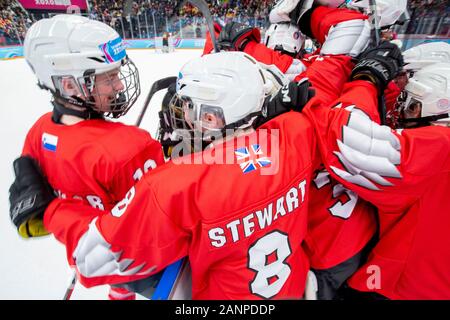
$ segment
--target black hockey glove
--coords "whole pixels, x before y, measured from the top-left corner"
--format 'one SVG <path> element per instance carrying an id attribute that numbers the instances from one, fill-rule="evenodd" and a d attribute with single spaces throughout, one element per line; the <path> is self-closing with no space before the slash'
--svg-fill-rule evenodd
<path id="1" fill-rule="evenodd" d="M 48 234 L 43 225 L 42 221 L 45 210 L 50 203 L 55 197 L 54 193 L 45 178 L 41 173 L 39 168 L 35 160 L 27 156 L 22 156 L 15 160 L 13 164 L 15 175 L 15 179 L 9 190 L 10 212 L 10 216 L 11 220 L 17 228 L 20 235 L 25 238 L 43 236 Z"/>
<path id="2" fill-rule="evenodd" d="M 383 93 L 389 82 L 399 74 L 403 67 L 404 63 L 402 53 L 398 46 L 386 41 L 376 47 L 365 50 L 359 57 L 359 61 L 352 70 L 351 77 L 352 80 L 356 80 L 360 79 L 367 80 L 375 84 L 378 88 L 380 94 Z"/>
<path id="3" fill-rule="evenodd" d="M 261 112 L 261 114 L 255 121 L 253 126 L 256 128 L 260 126 L 264 123 L 276 117 L 277 116 L 290 111 L 296 111 L 301 112 L 310 99 L 315 96 L 315 92 L 307 78 L 303 78 L 300 82 L 290 82 L 281 88 L 278 93 L 265 99 Z"/>
<path id="4" fill-rule="evenodd" d="M 251 27 L 247 25 L 241 23 L 235 22 L 231 22 L 226 25 L 222 29 L 219 35 L 218 40 L 219 49 L 227 51 L 240 51 L 244 50 L 246 44 L 250 41 L 255 41 L 259 43 L 261 40 L 261 35 L 259 29 Z"/>

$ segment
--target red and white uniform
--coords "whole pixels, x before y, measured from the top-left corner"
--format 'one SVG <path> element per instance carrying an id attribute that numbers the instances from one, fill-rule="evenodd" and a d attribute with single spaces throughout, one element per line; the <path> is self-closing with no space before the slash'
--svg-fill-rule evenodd
<path id="1" fill-rule="evenodd" d="M 310 201 L 310 213 L 308 217 L 308 233 L 305 244 L 305 249 L 308 254 L 312 269 L 327 269 L 335 266 L 359 253 L 374 235 L 377 227 L 374 208 L 353 192 L 346 189 L 328 174 L 323 168 L 316 171 L 313 178 L 315 182 L 312 185 Z M 324 56 L 318 55 L 310 55 L 301 60 L 306 69 L 295 78 L 296 82 L 307 77 L 317 93 L 314 98 L 315 104 L 329 105 L 333 101 L 339 97 L 354 65 L 351 57 L 343 55 Z M 311 20 L 311 30 L 316 39 L 323 43 L 330 28 L 338 23 L 355 19 L 364 20 L 368 17 L 354 10 L 319 7 L 314 10 Z M 246 46 L 244 51 L 265 64 L 275 64 L 283 73 L 288 70 L 293 61 L 292 57 L 273 50 L 260 43 L 249 42 Z M 306 107 L 303 112 L 313 121 L 316 116 Z M 204 50 L 205 54 L 211 51 L 210 39 L 207 39 Z M 327 131 L 326 127 L 316 126 L 317 129 Z"/>
<path id="2" fill-rule="evenodd" d="M 345 86 L 343 95 L 333 109 L 317 105 L 315 110 L 328 124 L 328 129 L 320 138 L 320 147 L 330 173 L 343 184 L 379 208 L 380 240 L 370 255 L 369 260 L 349 281 L 350 286 L 358 290 L 376 292 L 391 299 L 450 299 L 450 273 L 448 269 L 450 262 L 450 236 L 448 229 L 450 222 L 450 203 L 448 195 L 450 188 L 450 128 L 433 126 L 395 131 L 377 124 L 370 119 L 377 109 L 377 93 L 373 84 L 363 81 L 352 81 Z"/>
<path id="3" fill-rule="evenodd" d="M 340 23 L 352 20 L 368 20 L 367 16 L 357 11 L 353 10 L 339 8 L 339 9 L 320 6 L 313 10 L 311 17 L 311 31 L 315 39 L 316 39 L 323 44 L 326 40 L 326 38 L 330 29 Z M 291 66 L 294 60 L 291 56 L 280 53 L 265 46 L 264 44 L 251 41 L 245 45 L 244 52 L 252 56 L 258 61 L 268 65 L 274 64 L 277 68 L 285 74 Z M 211 53 L 213 49 L 209 33 L 207 33 L 203 54 Z M 307 55 L 301 61 L 304 67 L 308 67 L 313 60 L 309 59 L 309 55 Z M 220 25 L 215 24 L 216 39 L 220 32 Z"/>
<path id="4" fill-rule="evenodd" d="M 29 155 L 37 160 L 52 187 L 58 192 L 60 198 L 79 199 L 97 209 L 104 210 L 109 210 L 121 200 L 132 185 L 148 171 L 164 163 L 161 146 L 145 131 L 136 127 L 102 120 L 84 120 L 74 125 L 65 125 L 52 122 L 52 113 L 46 113 L 33 126 L 27 135 L 23 150 L 23 155 Z M 61 219 L 57 224 L 53 224 L 51 232 L 57 233 L 61 230 L 66 230 L 65 220 Z M 100 211 L 94 210 L 95 214 L 100 215 Z"/>
<path id="5" fill-rule="evenodd" d="M 311 190 L 310 213 L 308 217 L 308 233 L 305 243 L 305 248 L 310 259 L 311 267 L 315 269 L 326 269 L 331 268 L 351 258 L 361 251 L 374 235 L 377 227 L 374 208 L 352 191 L 346 189 L 338 182 L 322 167 L 315 172 L 314 183 Z M 303 111 L 315 125 L 316 130 L 326 132 L 327 128 L 324 119 L 316 116 L 314 109 L 315 104 L 329 105 L 338 97 L 350 75 L 353 65 L 349 56 L 324 56 L 317 57 L 314 61 L 297 79 L 299 80 L 303 77 L 308 77 L 316 91 L 316 95 L 311 103 L 306 106 Z"/>
<path id="6" fill-rule="evenodd" d="M 308 217 L 308 234 L 304 245 L 309 257 L 312 269 L 327 269 L 335 266 L 358 254 L 374 235 L 377 227 L 374 208 L 351 191 L 346 189 L 334 179 L 323 169 L 319 169 L 315 173 L 311 191 L 310 205 L 310 213 Z M 351 57 L 343 55 L 324 56 L 320 55 L 311 55 L 301 60 L 306 69 L 295 78 L 296 82 L 307 77 L 316 91 L 315 102 L 327 105 L 339 97 L 354 65 Z M 352 20 L 364 20 L 368 17 L 354 10 L 319 7 L 314 10 L 311 19 L 311 30 L 316 39 L 323 43 L 331 27 L 341 22 Z M 260 43 L 250 42 L 246 46 L 244 51 L 265 64 L 274 64 L 283 72 L 288 70 L 293 60 L 290 56 L 282 54 L 271 49 Z M 306 107 L 303 112 L 313 121 L 316 115 Z M 318 125 L 317 130 L 327 131 L 326 127 Z"/>
<path id="7" fill-rule="evenodd" d="M 309 188 L 313 172 L 319 163 L 313 127 L 304 115 L 293 111 L 273 119 L 251 134 L 234 138 L 205 151 L 173 160 L 146 175 L 110 213 L 96 217 L 94 210 L 78 201 L 59 200 L 52 202 L 45 213 L 44 222 L 46 228 L 51 231 L 60 219 L 74 221 L 67 224 L 67 231 L 61 230 L 54 235 L 65 244 L 69 255 L 76 264 L 82 283 L 87 286 L 136 280 L 157 272 L 182 257 L 188 256 L 192 271 L 192 295 L 194 299 L 293 299 L 302 297 L 309 265 L 308 260 L 301 245 L 306 234 L 308 210 Z M 220 163 L 204 164 L 215 157 L 221 159 Z M 234 159 L 233 163 L 223 164 L 224 159 Z"/>

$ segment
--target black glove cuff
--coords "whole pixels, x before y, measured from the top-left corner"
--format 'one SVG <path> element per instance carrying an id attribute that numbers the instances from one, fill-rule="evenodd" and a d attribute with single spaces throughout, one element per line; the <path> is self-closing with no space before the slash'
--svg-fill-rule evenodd
<path id="1" fill-rule="evenodd" d="M 379 61 L 375 59 L 364 59 L 359 62 L 353 69 L 351 75 L 351 80 L 357 80 L 359 79 L 368 80 L 374 83 L 382 93 L 389 82 L 390 77 L 389 70 Z"/>

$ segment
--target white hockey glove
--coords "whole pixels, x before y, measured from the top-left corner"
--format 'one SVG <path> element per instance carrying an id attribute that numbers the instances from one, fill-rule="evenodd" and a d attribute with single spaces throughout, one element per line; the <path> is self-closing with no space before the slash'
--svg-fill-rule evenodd
<path id="1" fill-rule="evenodd" d="M 269 15 L 269 19 L 271 23 L 290 22 L 298 23 L 298 21 L 305 12 L 313 6 L 314 0 L 279 0 L 275 5 L 271 11 Z"/>

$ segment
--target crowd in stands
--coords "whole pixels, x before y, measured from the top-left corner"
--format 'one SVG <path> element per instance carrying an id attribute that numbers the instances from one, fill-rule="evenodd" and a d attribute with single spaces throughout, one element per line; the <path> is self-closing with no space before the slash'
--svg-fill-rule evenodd
<path id="1" fill-rule="evenodd" d="M 450 8 L 448 0 L 408 0 L 408 8 L 410 15 L 409 24 L 404 32 L 408 34 L 435 34 L 450 37 Z"/>
<path id="2" fill-rule="evenodd" d="M 143 38 L 153 36 L 145 26 L 150 25 L 152 33 L 156 30 L 156 34 L 173 29 L 180 29 L 180 25 L 173 26 L 171 25 L 167 26 L 168 21 L 165 17 L 171 17 L 175 15 L 182 21 L 181 27 L 200 24 L 204 24 L 203 19 L 197 8 L 189 4 L 179 8 L 178 5 L 181 1 L 171 0 L 151 1 L 145 0 L 135 0 L 128 5 L 125 1 L 121 0 L 117 1 L 107 0 L 89 0 L 91 8 L 90 17 L 107 23 L 113 27 L 121 34 L 125 33 L 125 37 L 134 37 Z M 223 23 L 235 20 L 248 23 L 252 25 L 262 27 L 267 24 L 270 7 L 274 2 L 273 0 L 265 0 L 261 1 L 251 0 L 233 0 L 220 1 L 208 1 L 213 18 Z"/>
<path id="3" fill-rule="evenodd" d="M 117 30 L 123 38 L 149 38 L 160 35 L 167 30 L 173 34 L 182 34 L 186 37 L 204 37 L 205 22 L 198 9 L 188 4 L 178 9 L 179 0 L 135 0 L 131 1 L 121 0 L 88 0 L 90 11 L 86 13 L 90 18 L 105 22 Z M 448 0 L 408 0 L 410 19 L 402 30 L 404 33 L 413 34 L 417 33 L 450 36 L 449 26 L 450 18 Z M 232 20 L 246 23 L 258 27 L 263 28 L 268 25 L 268 18 L 271 7 L 276 0 L 208 0 L 212 16 L 217 21 L 224 24 Z M 15 0 L 0 0 L 0 45 L 21 44 L 27 29 L 35 19 L 45 16 L 45 14 L 27 14 Z M 204 32 L 198 32 L 202 26 Z M 168 19 L 174 16 L 178 19 Z M 191 29 L 193 34 L 187 33 Z"/>
<path id="4" fill-rule="evenodd" d="M 28 17 L 22 8 L 14 2 L 9 0 L 0 0 L 0 46 L 21 43 L 25 36 L 27 28 L 32 24 L 32 20 Z"/>

